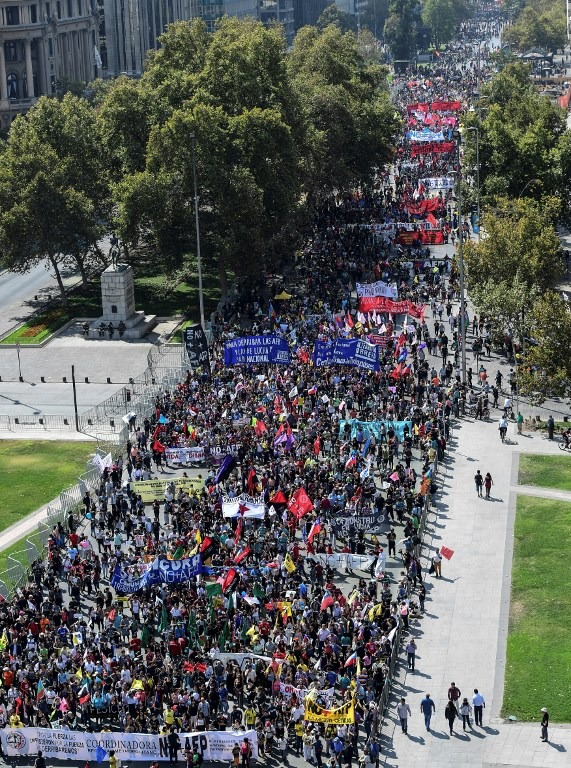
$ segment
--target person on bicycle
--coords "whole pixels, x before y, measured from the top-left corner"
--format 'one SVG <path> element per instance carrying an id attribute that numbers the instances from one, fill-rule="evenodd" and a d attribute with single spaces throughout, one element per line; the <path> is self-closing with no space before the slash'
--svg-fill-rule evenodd
<path id="1" fill-rule="evenodd" d="M 562 432 L 562 438 L 564 445 L 564 449 L 569 449 L 570 445 L 571 437 L 571 429 L 568 429 Z"/>
<path id="2" fill-rule="evenodd" d="M 499 424 L 499 431 L 502 442 L 504 442 L 507 433 L 508 423 L 506 418 L 505 415 L 501 417 Z"/>

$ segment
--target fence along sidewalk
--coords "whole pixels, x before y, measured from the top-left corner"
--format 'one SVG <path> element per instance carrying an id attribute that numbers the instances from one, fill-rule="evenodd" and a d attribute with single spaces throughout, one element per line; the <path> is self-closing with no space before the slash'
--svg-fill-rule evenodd
<path id="1" fill-rule="evenodd" d="M 11 598 L 16 590 L 26 582 L 30 574 L 33 563 L 43 559 L 47 556 L 47 545 L 53 527 L 60 522 L 65 522 L 68 513 L 78 511 L 82 506 L 82 500 L 86 492 L 92 492 L 98 490 L 100 481 L 100 474 L 97 468 L 92 463 L 88 461 L 85 471 L 78 479 L 76 484 L 61 492 L 58 497 L 47 505 L 45 519 L 37 521 L 37 530 L 21 540 L 22 549 L 7 555 L 7 570 L 0 572 L 0 595 L 6 600 Z M 104 452 L 99 448 L 97 451 L 103 458 Z"/>

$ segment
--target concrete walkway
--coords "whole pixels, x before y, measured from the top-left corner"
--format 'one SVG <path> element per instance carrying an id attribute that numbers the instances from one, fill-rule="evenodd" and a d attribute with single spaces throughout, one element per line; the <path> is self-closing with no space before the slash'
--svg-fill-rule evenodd
<path id="1" fill-rule="evenodd" d="M 535 486 L 525 485 L 512 485 L 510 491 L 517 494 L 540 497 L 562 501 L 571 502 L 571 492 Z M 571 458 L 569 460 L 571 464 Z"/>
<path id="2" fill-rule="evenodd" d="M 442 492 L 436 514 L 432 514 L 427 535 L 426 563 L 436 547 L 444 545 L 455 551 L 452 560 L 443 562 L 441 579 L 427 578 L 426 615 L 413 633 L 418 638 L 417 672 L 408 674 L 402 666 L 396 677 L 395 696 L 405 695 L 412 711 L 408 737 L 402 734 L 394 716 L 394 702 L 384 729 L 382 765 L 401 768 L 464 768 L 506 766 L 558 768 L 571 765 L 571 728 L 550 728 L 550 743 L 541 743 L 539 726 L 541 706 L 549 706 L 549 702 L 537 700 L 537 724 L 510 723 L 499 717 L 502 704 L 506 643 L 508 624 L 516 492 L 528 492 L 527 487 L 516 487 L 512 478 L 512 462 L 519 452 L 560 454 L 557 445 L 544 439 L 540 433 L 512 436 L 509 444 L 500 443 L 496 423 L 464 421 L 454 433 L 452 449 L 439 480 Z M 449 737 L 444 714 L 448 688 L 453 680 L 469 699 L 476 686 L 485 697 L 484 727 Z M 491 473 L 494 482 L 490 501 L 477 497 L 473 478 L 477 469 Z M 431 733 L 425 730 L 419 706 L 425 692 L 429 692 L 436 706 Z"/>

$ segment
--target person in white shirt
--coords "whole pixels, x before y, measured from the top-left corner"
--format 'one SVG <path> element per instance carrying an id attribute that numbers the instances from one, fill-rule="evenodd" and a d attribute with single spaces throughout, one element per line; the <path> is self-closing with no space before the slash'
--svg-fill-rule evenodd
<path id="1" fill-rule="evenodd" d="M 405 698 L 401 698 L 400 702 L 397 705 L 397 714 L 399 718 L 403 734 L 407 734 L 408 728 L 407 722 L 408 718 L 411 714 L 411 710 L 409 706 L 406 702 Z"/>
<path id="2" fill-rule="evenodd" d="M 474 689 L 474 694 L 472 698 L 472 703 L 474 710 L 474 720 L 476 726 L 482 726 L 482 722 L 483 708 L 485 708 L 485 699 L 483 695 L 479 693 L 478 689 Z"/>

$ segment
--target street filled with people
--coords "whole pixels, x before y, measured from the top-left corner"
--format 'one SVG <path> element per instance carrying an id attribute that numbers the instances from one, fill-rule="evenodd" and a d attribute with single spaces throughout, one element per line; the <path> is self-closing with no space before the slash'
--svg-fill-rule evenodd
<path id="1" fill-rule="evenodd" d="M 439 492 L 439 465 L 447 460 L 455 419 L 469 410 L 482 419 L 497 402 L 502 386 L 477 372 L 478 396 L 461 383 L 462 324 L 457 261 L 442 246 L 471 236 L 480 222 L 457 214 L 455 196 L 458 149 L 455 132 L 479 82 L 491 73 L 490 48 L 478 44 L 500 34 L 500 16 L 486 14 L 463 24 L 458 41 L 415 76 L 395 77 L 391 88 L 404 124 L 392 168 L 379 169 L 374 186 L 325 200 L 317 206 L 312 231 L 295 263 L 240 288 L 237 299 L 217 315 L 209 357 L 156 399 L 154 411 L 134 427 L 125 451 L 103 466 L 99 493 L 84 498 L 83 508 L 52 530 L 48 561 L 35 564 L 28 583 L 0 607 L 0 651 L 3 667 L 0 712 L 4 753 L 22 754 L 10 731 L 29 728 L 108 735 L 92 743 L 88 757 L 117 766 L 117 759 L 184 760 L 190 766 L 212 758 L 249 767 L 252 757 L 285 762 L 294 755 L 318 766 L 378 765 L 384 688 L 396 655 L 415 673 L 415 643 L 408 630 L 424 613 L 427 578 L 441 576 L 445 547 L 420 557 L 424 517 Z M 470 699 L 449 697 L 446 718 L 470 726 L 473 706 L 480 725 L 485 698 L 476 690 Z M 478 495 L 489 497 L 493 482 L 490 473 L 475 480 Z M 486 318 L 469 318 L 482 346 L 486 347 Z M 400 698 L 395 711 L 406 734 L 410 703 Z M 428 729 L 435 704 L 427 694 L 420 704 Z M 147 734 L 149 747 L 141 753 L 128 734 Z"/>

